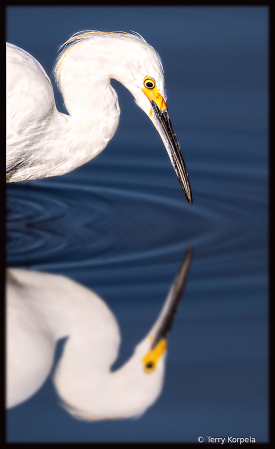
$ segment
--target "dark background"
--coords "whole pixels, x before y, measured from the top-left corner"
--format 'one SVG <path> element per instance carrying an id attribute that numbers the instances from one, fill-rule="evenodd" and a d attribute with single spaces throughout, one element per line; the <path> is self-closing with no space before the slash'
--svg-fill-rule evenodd
<path id="1" fill-rule="evenodd" d="M 7 265 L 63 274 L 95 290 L 107 303 L 119 321 L 122 335 L 121 351 L 117 366 L 126 360 L 154 322 L 187 247 L 194 246 L 194 255 L 189 280 L 170 339 L 164 388 L 159 400 L 138 420 L 89 423 L 74 420 L 60 407 L 50 377 L 37 395 L 7 412 L 7 441 L 12 442 L 74 442 L 119 441 L 196 442 L 198 437 L 255 437 L 257 442 L 266 442 L 268 438 L 267 341 L 268 237 L 268 7 L 8 7 L 7 12 L 7 40 L 32 54 L 51 76 L 58 48 L 75 32 L 83 30 L 119 31 L 137 31 L 159 52 L 164 67 L 170 117 L 182 150 L 191 182 L 194 204 L 188 205 L 158 134 L 143 112 L 135 105 L 129 92 L 113 79 L 112 84 L 118 93 L 121 110 L 121 119 L 117 132 L 105 150 L 94 160 L 73 172 L 61 177 L 9 185 L 7 189 L 8 205 Z M 54 86 L 58 110 L 65 112 L 60 94 Z"/>

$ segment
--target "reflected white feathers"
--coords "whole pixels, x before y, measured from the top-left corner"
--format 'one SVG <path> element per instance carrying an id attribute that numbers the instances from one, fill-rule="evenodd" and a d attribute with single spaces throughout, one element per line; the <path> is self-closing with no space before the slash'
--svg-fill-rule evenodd
<path id="1" fill-rule="evenodd" d="M 121 33 L 83 32 L 74 36 L 65 44 L 55 67 L 55 76 L 63 97 L 69 115 L 59 113 L 56 108 L 51 82 L 42 67 L 33 57 L 23 50 L 11 44 L 7 44 L 7 134 L 8 140 L 6 177 L 8 182 L 15 182 L 65 174 L 88 162 L 104 149 L 114 134 L 119 122 L 120 110 L 116 93 L 109 82 L 111 78 L 118 80 L 132 93 L 138 106 L 146 113 L 156 127 L 163 141 L 188 201 L 191 205 L 192 197 L 188 176 L 176 137 L 170 122 L 167 110 L 163 70 L 160 58 L 156 51 L 137 34 Z"/>
<path id="2" fill-rule="evenodd" d="M 13 407 L 28 399 L 40 388 L 51 371 L 56 343 L 61 338 L 68 337 L 54 375 L 55 387 L 65 409 L 74 416 L 81 419 L 92 420 L 124 418 L 142 415 L 156 400 L 162 391 L 168 335 L 186 283 L 192 255 L 191 247 L 187 252 L 161 312 L 155 323 L 147 335 L 137 346 L 131 358 L 119 369 L 111 371 L 112 366 L 117 357 L 120 341 L 119 327 L 113 314 L 104 301 L 92 291 L 66 277 L 39 272 L 17 269 L 8 270 L 7 283 L 7 407 Z"/>

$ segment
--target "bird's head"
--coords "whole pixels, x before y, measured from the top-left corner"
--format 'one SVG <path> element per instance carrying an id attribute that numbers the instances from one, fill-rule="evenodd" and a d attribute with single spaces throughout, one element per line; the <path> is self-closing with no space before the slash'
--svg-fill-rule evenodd
<path id="1" fill-rule="evenodd" d="M 152 47 L 138 35 L 138 37 L 130 37 L 130 45 L 126 46 L 124 52 L 121 51 L 120 63 L 117 67 L 117 73 L 115 77 L 119 81 L 131 92 L 135 99 L 136 104 L 144 111 L 153 123 L 161 137 L 182 188 L 189 204 L 192 204 L 192 196 L 190 183 L 184 161 L 181 153 L 179 144 L 169 118 L 165 88 L 164 73 L 161 60 L 156 50 Z"/>
<path id="2" fill-rule="evenodd" d="M 131 382 L 136 385 L 131 390 L 133 409 L 129 408 L 128 411 L 133 416 L 139 416 L 147 410 L 154 403 L 161 393 L 163 385 L 165 370 L 165 364 L 167 353 L 169 336 L 183 292 L 184 288 L 186 284 L 191 263 L 193 249 L 190 247 L 187 251 L 159 315 L 153 326 L 147 335 L 135 348 L 134 354 L 125 365 L 121 368 L 127 376 L 124 379 L 124 383 Z"/>

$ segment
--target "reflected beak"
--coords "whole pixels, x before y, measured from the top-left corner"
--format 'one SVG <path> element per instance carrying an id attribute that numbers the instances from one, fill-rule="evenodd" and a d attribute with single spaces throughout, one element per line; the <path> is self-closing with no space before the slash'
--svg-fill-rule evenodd
<path id="1" fill-rule="evenodd" d="M 163 99 L 163 104 L 165 105 L 165 109 L 158 106 L 154 100 L 150 100 L 151 105 L 153 113 L 151 118 L 161 137 L 169 156 L 179 181 L 181 185 L 186 197 L 189 204 L 192 204 L 192 197 L 191 188 L 187 172 L 177 139 L 171 124 L 167 109 L 166 104 Z"/>
<path id="2" fill-rule="evenodd" d="M 179 270 L 173 283 L 161 312 L 153 328 L 150 333 L 152 340 L 151 350 L 162 344 L 163 348 L 166 349 L 168 336 L 171 330 L 178 307 L 186 284 L 191 263 L 193 249 L 190 246 L 186 253 Z"/>

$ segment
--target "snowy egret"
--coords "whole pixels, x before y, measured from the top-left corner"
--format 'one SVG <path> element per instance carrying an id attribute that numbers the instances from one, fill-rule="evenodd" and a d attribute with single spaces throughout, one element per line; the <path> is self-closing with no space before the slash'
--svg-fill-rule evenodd
<path id="1" fill-rule="evenodd" d="M 55 387 L 65 409 L 76 418 L 88 420 L 115 419 L 142 415 L 156 400 L 162 391 L 168 337 L 187 279 L 193 249 L 189 247 L 159 316 L 149 333 L 136 347 L 133 355 L 126 363 L 115 371 L 111 371 L 111 367 L 116 359 L 120 342 L 119 328 L 116 319 L 104 301 L 90 290 L 66 277 L 50 274 L 19 269 L 9 269 L 7 277 L 7 407 L 13 407 L 28 399 L 40 388 L 51 371 L 57 339 L 68 337 L 65 346 L 54 375 Z"/>
<path id="2" fill-rule="evenodd" d="M 138 33 L 86 31 L 74 34 L 63 46 L 54 71 L 56 80 L 63 96 L 64 102 L 69 115 L 63 114 L 57 111 L 51 81 L 38 61 L 21 48 L 7 43 L 7 157 L 6 178 L 8 182 L 24 181 L 65 174 L 88 162 L 104 149 L 114 134 L 119 122 L 120 110 L 116 93 L 110 83 L 110 79 L 115 79 L 124 85 L 133 95 L 138 106 L 147 114 L 160 134 L 188 202 L 192 205 L 192 196 L 188 176 L 179 145 L 169 118 L 166 102 L 163 68 L 159 55 Z"/>

